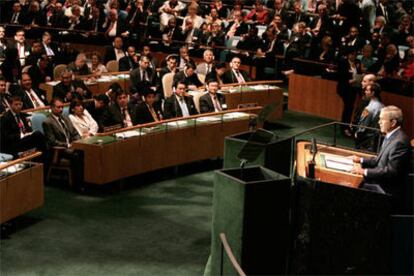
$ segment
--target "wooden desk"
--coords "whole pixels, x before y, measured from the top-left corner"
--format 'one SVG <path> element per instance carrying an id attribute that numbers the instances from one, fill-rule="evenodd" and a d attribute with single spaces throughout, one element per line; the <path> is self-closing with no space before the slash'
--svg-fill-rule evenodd
<path id="1" fill-rule="evenodd" d="M 195 121 L 198 116 L 191 116 L 195 119 L 182 119 L 177 122 L 186 122 L 187 125 L 177 128 L 168 127 L 165 123 L 151 124 L 156 128 L 147 133 L 148 128 L 140 127 L 134 129 L 146 134 L 118 141 L 114 136 L 105 135 L 93 137 L 73 143 L 73 148 L 84 151 L 84 178 L 86 182 L 96 184 L 103 184 L 135 175 L 159 169 L 206 159 L 219 157 L 223 155 L 223 141 L 226 136 L 248 130 L 250 117 L 256 115 L 250 115 L 246 113 L 244 117 L 228 120 L 223 120 L 212 122 Z"/>
<path id="2" fill-rule="evenodd" d="M 26 213 L 36 208 L 40 207 L 44 204 L 43 164 L 30 162 L 26 162 L 27 167 L 17 172 L 8 175 L 0 179 L 0 223 L 3 223 Z M 26 160 L 33 158 L 33 155 L 31 158 L 24 159 L 20 159 L 14 164 L 20 164 Z M 9 169 L 10 171 L 11 166 L 2 169 Z M 7 163 L 14 163 L 12 161 Z"/>
<path id="3" fill-rule="evenodd" d="M 291 74 L 289 77 L 289 91 L 288 106 L 289 110 L 306 113 L 322 117 L 340 121 L 343 108 L 343 103 L 341 98 L 336 92 L 337 82 L 335 81 L 297 74 Z M 386 105 L 394 105 L 402 109 L 404 119 L 403 129 L 409 137 L 414 137 L 414 98 L 384 91 L 381 94 L 382 102 Z"/>
<path id="4" fill-rule="evenodd" d="M 223 87 L 222 92 L 225 98 L 228 109 L 237 109 L 240 104 L 256 104 L 260 106 L 264 107 L 271 104 L 276 104 L 275 110 L 268 116 L 267 121 L 272 122 L 282 119 L 283 115 L 283 93 L 282 89 L 277 86 L 273 85 L 267 85 L 266 82 L 257 82 L 256 81 L 257 85 L 237 86 L 233 87 L 229 86 Z M 194 96 L 194 99 L 197 109 L 199 109 L 199 98 L 207 92 L 204 91 L 191 91 L 190 94 Z"/>
<path id="5" fill-rule="evenodd" d="M 318 152 L 315 159 L 316 164 L 315 169 L 315 178 L 323 182 L 335 184 L 349 187 L 354 188 L 358 188 L 361 183 L 363 179 L 363 176 L 355 174 L 348 172 L 331 169 L 326 167 L 322 165 L 321 154 L 326 153 L 345 157 L 354 155 L 362 157 L 372 157 L 372 155 L 367 154 L 351 150 L 343 149 L 320 144 L 317 144 Z M 297 143 L 296 148 L 296 171 L 298 175 L 306 178 L 307 162 L 312 159 L 312 155 L 310 152 L 310 142 L 301 141 Z"/>
<path id="6" fill-rule="evenodd" d="M 110 76 L 112 77 L 105 79 L 101 79 L 97 81 L 85 81 L 85 84 L 92 93 L 92 95 L 101 94 L 109 90 L 109 87 L 114 83 L 118 83 L 124 91 L 129 91 L 130 83 L 129 76 L 129 72 L 118 72 Z M 40 84 L 40 88 L 46 91 L 48 101 L 52 100 L 53 92 L 54 82 L 50 82 L 48 83 L 44 83 Z M 78 76 L 81 77 L 88 77 L 86 76 Z"/>

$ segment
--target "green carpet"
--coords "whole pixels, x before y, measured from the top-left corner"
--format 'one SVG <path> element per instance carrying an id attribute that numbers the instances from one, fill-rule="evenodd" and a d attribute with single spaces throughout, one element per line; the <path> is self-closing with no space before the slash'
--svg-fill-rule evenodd
<path id="1" fill-rule="evenodd" d="M 5 275 L 202 275 L 209 255 L 210 243 L 213 170 L 165 180 L 150 181 L 136 177 L 133 184 L 120 191 L 106 190 L 88 195 L 79 195 L 60 187 L 45 187 L 45 206 L 18 219 L 16 230 L 10 237 L 1 239 L 0 274 Z M 288 136 L 314 126 L 328 122 L 327 120 L 286 111 L 283 121 L 271 127 L 279 136 Z M 331 135 L 330 131 L 324 130 L 314 134 L 319 138 Z"/>

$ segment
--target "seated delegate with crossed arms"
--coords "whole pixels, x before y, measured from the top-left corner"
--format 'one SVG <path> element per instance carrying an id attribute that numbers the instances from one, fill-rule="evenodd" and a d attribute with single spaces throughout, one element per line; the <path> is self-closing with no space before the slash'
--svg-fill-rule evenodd
<path id="1" fill-rule="evenodd" d="M 177 81 L 174 94 L 165 100 L 164 107 L 164 118 L 167 119 L 178 117 L 186 117 L 198 114 L 192 96 L 187 95 L 187 88 L 186 83 L 182 81 Z"/>

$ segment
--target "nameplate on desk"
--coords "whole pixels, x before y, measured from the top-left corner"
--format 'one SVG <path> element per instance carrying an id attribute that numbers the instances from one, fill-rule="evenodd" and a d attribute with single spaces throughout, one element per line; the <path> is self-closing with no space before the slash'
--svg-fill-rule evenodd
<path id="1" fill-rule="evenodd" d="M 258 103 L 244 103 L 242 104 L 238 104 L 237 108 L 240 109 L 246 108 L 250 108 L 257 107 L 258 105 Z"/>

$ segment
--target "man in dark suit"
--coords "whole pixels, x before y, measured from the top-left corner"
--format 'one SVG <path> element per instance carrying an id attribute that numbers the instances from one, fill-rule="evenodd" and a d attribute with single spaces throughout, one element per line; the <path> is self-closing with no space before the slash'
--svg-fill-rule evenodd
<path id="1" fill-rule="evenodd" d="M 159 74 L 159 78 L 162 82 L 162 78 L 165 74 L 173 72 L 174 74 L 178 72 L 177 63 L 177 55 L 175 55 L 171 54 L 173 55 L 168 55 L 166 58 L 166 66 L 162 67 L 161 68 Z"/>
<path id="2" fill-rule="evenodd" d="M 58 98 L 54 98 L 51 102 L 51 113 L 42 124 L 48 149 L 53 150 L 54 147 L 59 147 L 64 149 L 59 150 L 59 158 L 70 159 L 74 182 L 74 188 L 77 190 L 83 190 L 83 152 L 71 148 L 73 142 L 81 138 L 71 121 L 67 116 L 63 116 L 63 112 L 64 104 L 62 100 Z M 50 160 L 49 159 L 46 166 L 49 165 Z M 51 158 L 54 155 L 50 154 Z"/>
<path id="3" fill-rule="evenodd" d="M 103 127 L 110 127 L 119 126 L 123 128 L 132 126 L 138 124 L 138 122 L 136 106 L 130 103 L 129 102 L 129 97 L 128 93 L 122 90 L 119 90 L 116 95 L 116 103 L 110 106 L 103 116 Z"/>
<path id="4" fill-rule="evenodd" d="M 305 13 L 302 10 L 302 3 L 300 2 L 295 2 L 294 7 L 294 13 L 290 14 L 290 15 L 287 19 L 287 24 L 290 30 L 296 23 L 300 22 L 304 22 L 307 25 L 309 22 L 309 16 Z"/>
<path id="5" fill-rule="evenodd" d="M 27 109 L 43 107 L 49 104 L 47 100 L 45 90 L 37 89 L 32 87 L 32 81 L 31 76 L 27 73 L 22 73 L 21 82 L 21 87 L 12 93 L 15 95 L 19 95 L 22 99 L 23 105 L 23 109 Z"/>
<path id="6" fill-rule="evenodd" d="M 217 93 L 219 89 L 219 85 L 217 80 L 213 79 L 209 79 L 208 81 L 207 79 L 207 87 L 208 93 L 202 96 L 199 103 L 200 105 L 200 113 L 205 113 L 218 112 L 222 111 L 227 108 L 226 104 L 225 103 L 225 98 L 221 93 Z"/>
<path id="7" fill-rule="evenodd" d="M 137 107 L 137 113 L 138 123 L 141 124 L 149 123 L 153 122 L 157 122 L 163 119 L 162 113 L 160 108 L 156 105 L 155 106 L 156 98 L 156 93 L 153 89 L 146 88 L 142 93 L 144 96 L 144 102 L 140 103 Z"/>
<path id="8" fill-rule="evenodd" d="M 114 9 L 109 10 L 108 18 L 106 23 L 105 36 L 108 38 L 112 40 L 114 38 L 119 36 L 125 38 L 129 36 L 129 30 L 128 26 L 124 20 L 118 16 L 118 10 Z"/>
<path id="9" fill-rule="evenodd" d="M 14 37 L 14 41 L 9 45 L 9 48 L 14 48 L 18 50 L 18 54 L 20 61 L 21 65 L 24 66 L 26 61 L 26 56 L 27 58 L 30 54 L 30 47 L 27 43 L 25 37 L 25 31 L 23 29 L 17 30 Z"/>
<path id="10" fill-rule="evenodd" d="M 85 105 L 85 107 L 88 111 L 94 120 L 97 122 L 99 129 L 98 131 L 101 132 L 103 131 L 103 124 L 104 114 L 106 113 L 110 99 L 109 98 L 106 94 L 99 94 L 94 96 L 94 98 L 93 102 L 90 102 Z"/>
<path id="11" fill-rule="evenodd" d="M 9 153 L 15 156 L 20 152 L 35 148 L 41 150 L 45 150 L 45 141 L 43 135 L 37 131 L 33 132 L 29 119 L 31 115 L 21 112 L 23 104 L 21 96 L 13 96 L 10 103 L 10 109 L 0 118 L 1 142 L 1 147 L 0 152 Z"/>
<path id="12" fill-rule="evenodd" d="M 130 89 L 131 93 L 138 93 L 138 95 L 143 88 L 151 87 L 155 87 L 157 83 L 156 74 L 149 66 L 150 62 L 149 58 L 143 55 L 140 59 L 139 63 L 139 67 L 135 69 L 130 72 L 131 87 Z"/>
<path id="13" fill-rule="evenodd" d="M 192 90 L 197 90 L 197 87 L 199 87 L 203 85 L 203 84 L 199 79 L 196 73 L 195 74 L 196 67 L 194 63 L 187 63 L 189 64 L 185 65 L 184 70 L 179 72 L 174 75 L 173 82 L 173 86 L 176 86 L 176 83 L 181 82 L 185 82 L 188 88 Z"/>
<path id="14" fill-rule="evenodd" d="M 23 22 L 23 18 L 24 16 L 22 12 L 22 7 L 20 3 L 18 2 L 13 3 L 12 12 L 9 19 L 8 18 L 8 23 L 13 24 L 20 24 Z"/>
<path id="15" fill-rule="evenodd" d="M 6 90 L 6 81 L 4 77 L 0 76 L 0 114 L 2 114 L 7 111 L 10 107 L 10 104 L 11 96 Z"/>
<path id="16" fill-rule="evenodd" d="M 353 169 L 353 173 L 359 174 L 364 176 L 365 185 L 368 189 L 369 184 L 378 184 L 387 193 L 393 196 L 392 200 L 394 209 L 398 210 L 404 197 L 407 196 L 404 192 L 404 179 L 410 170 L 411 152 L 410 142 L 408 138 L 401 129 L 403 119 L 402 110 L 395 106 L 387 106 L 382 109 L 379 118 L 379 123 L 381 131 L 385 136 L 381 149 L 377 156 L 373 158 L 362 158 L 354 156 L 352 161 L 361 164 L 361 168 L 357 166 Z"/>
<path id="17" fill-rule="evenodd" d="M 118 61 L 123 57 L 125 56 L 125 52 L 123 48 L 123 39 L 120 37 L 115 37 L 113 42 L 111 46 L 107 46 L 105 50 L 104 61 L 105 65 L 108 61 L 114 60 L 116 60 Z"/>
<path id="18" fill-rule="evenodd" d="M 66 102 L 70 102 L 73 98 L 78 97 L 84 99 L 89 99 L 93 96 L 91 92 L 86 86 L 82 80 L 73 79 L 73 72 L 69 70 L 64 70 L 61 74 L 61 82 L 55 86 L 54 85 L 53 92 L 53 98 L 57 97 Z"/>
<path id="19" fill-rule="evenodd" d="M 192 97 L 188 95 L 186 91 L 187 87 L 185 82 L 180 81 L 176 83 L 175 89 L 175 93 L 170 97 L 165 100 L 164 107 L 164 118 L 167 119 L 179 117 L 186 117 L 198 114 Z"/>
<path id="20" fill-rule="evenodd" d="M 233 21 L 230 22 L 226 30 L 225 31 L 227 37 L 230 38 L 234 36 L 240 36 L 247 33 L 248 31 L 248 26 L 244 21 L 244 17 L 242 13 L 242 11 L 235 11 L 233 15 L 234 16 Z"/>
<path id="21" fill-rule="evenodd" d="M 247 72 L 244 71 L 239 69 L 241 64 L 241 61 L 239 57 L 233 57 L 230 63 L 230 69 L 224 73 L 223 78 L 223 83 L 227 84 L 228 83 L 239 83 L 241 84 L 247 82 L 251 80 Z"/>
<path id="22" fill-rule="evenodd" d="M 129 46 L 127 49 L 127 55 L 120 59 L 119 62 L 119 71 L 129 71 L 134 69 L 138 67 L 138 58 L 135 51 L 135 47 L 133 46 Z"/>

